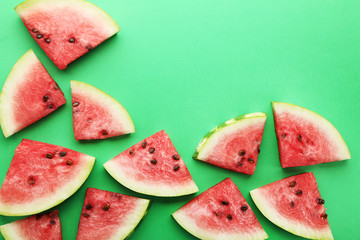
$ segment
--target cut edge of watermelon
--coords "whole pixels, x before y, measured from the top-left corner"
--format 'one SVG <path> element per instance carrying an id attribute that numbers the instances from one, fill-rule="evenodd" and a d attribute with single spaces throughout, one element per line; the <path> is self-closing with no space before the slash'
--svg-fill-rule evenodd
<path id="1" fill-rule="evenodd" d="M 0 226 L 0 231 L 5 240 L 8 239 L 15 240 L 19 239 L 19 240 L 23 239 L 21 235 L 20 234 L 19 235 L 20 231 L 17 226 L 17 225 L 10 223 L 8 223 Z"/>

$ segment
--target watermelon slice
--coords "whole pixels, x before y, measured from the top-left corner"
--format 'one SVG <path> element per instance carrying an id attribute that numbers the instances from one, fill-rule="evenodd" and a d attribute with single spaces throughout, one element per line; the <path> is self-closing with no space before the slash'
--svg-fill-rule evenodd
<path id="1" fill-rule="evenodd" d="M 31 35 L 34 39 L 59 69 L 65 69 L 69 64 L 95 47 L 118 32 L 120 28 L 112 18 L 102 10 L 96 6 L 84 0 L 27 0 L 16 7 L 15 9 Z"/>
<path id="2" fill-rule="evenodd" d="M 95 158 L 63 147 L 45 143 L 24 139 L 16 149 L 15 153 L 3 183 L 0 190 L 0 215 L 17 216 L 28 215 L 40 212 L 48 209 L 60 203 L 72 195 L 84 182 L 92 170 Z"/>
<path id="3" fill-rule="evenodd" d="M 157 196 L 177 196 L 195 193 L 198 189 L 191 176 L 185 164 L 176 150 L 168 135 L 162 130 L 138 143 L 115 157 L 104 164 L 105 168 L 109 173 L 113 177 L 120 183 L 132 190 L 140 193 Z"/>
<path id="4" fill-rule="evenodd" d="M 272 104 L 274 113 L 275 127 L 281 164 L 282 168 L 312 165 L 322 163 L 350 159 L 351 157 L 349 150 L 346 144 L 337 129 L 328 121 L 319 115 L 305 108 L 291 104 L 279 102 L 273 102 Z"/>
<path id="5" fill-rule="evenodd" d="M 197 147 L 193 156 L 193 158 L 224 168 L 251 175 L 254 173 L 257 163 L 265 122 L 267 117 L 265 113 L 252 113 L 250 114 L 246 114 L 229 120 L 216 127 L 206 134 Z"/>
<path id="6" fill-rule="evenodd" d="M 251 191 L 250 193 L 256 205 L 263 214 L 266 217 L 272 222 L 282 228 L 296 235 L 311 239 L 333 239 L 325 211 L 324 204 L 326 202 L 322 199 L 313 173 L 309 172 L 280 180 Z"/>
<path id="7" fill-rule="evenodd" d="M 241 239 L 254 240 L 267 239 L 268 237 L 258 221 L 254 213 L 235 184 L 229 177 L 221 182 L 207 190 L 192 200 L 184 206 L 172 214 L 174 218 L 182 227 L 195 236 L 201 239 L 223 239 L 230 240 Z"/>
<path id="8" fill-rule="evenodd" d="M 14 240 L 62 240 L 61 223 L 58 214 L 58 210 L 55 210 L 48 214 L 44 213 L 45 214 L 34 215 L 27 218 L 23 219 L 7 224 L 0 226 L 1 233 L 5 239 Z"/>
<path id="9" fill-rule="evenodd" d="M 76 240 L 92 240 L 96 239 L 100 240 L 121 239 L 125 239 L 134 229 L 147 212 L 150 201 L 148 200 L 106 191 L 92 188 L 88 188 L 85 199 L 80 220 L 78 232 Z"/>
<path id="10" fill-rule="evenodd" d="M 135 132 L 135 130 L 133 122 L 125 108 L 117 101 L 109 95 L 98 89 L 88 84 L 77 81 L 71 81 L 72 102 L 73 112 L 73 126 L 75 138 L 77 140 L 102 139 Z"/>
<path id="11" fill-rule="evenodd" d="M 3 133 L 7 137 L 17 132 L 54 111 L 66 102 L 64 95 L 55 81 L 51 77 L 34 53 L 33 50 L 28 50 L 17 62 L 13 67 L 9 75 L 4 84 L 0 97 L 0 120 Z"/>

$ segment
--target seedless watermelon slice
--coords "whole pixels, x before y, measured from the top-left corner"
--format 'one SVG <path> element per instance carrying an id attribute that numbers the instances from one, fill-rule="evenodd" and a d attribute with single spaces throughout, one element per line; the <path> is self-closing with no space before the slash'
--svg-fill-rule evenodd
<path id="1" fill-rule="evenodd" d="M 276 134 L 278 142 L 279 152 L 281 164 L 282 168 L 312 165 L 322 163 L 350 159 L 351 157 L 349 150 L 346 144 L 337 129 L 328 121 L 319 115 L 305 108 L 291 104 L 279 102 L 273 102 L 272 104 L 273 108 Z"/>
<path id="2" fill-rule="evenodd" d="M 32 50 L 28 50 L 17 62 L 13 67 L 9 75 L 4 84 L 0 97 L 0 120 L 3 133 L 7 137 L 17 132 L 54 111 L 66 102 L 63 94 L 57 83 L 53 80 Z"/>
<path id="3" fill-rule="evenodd" d="M 207 190 L 192 200 L 184 206 L 172 214 L 175 219 L 182 227 L 195 236 L 201 239 L 223 239 L 230 240 L 241 239 L 254 240 L 267 239 L 268 237 L 258 221 L 254 213 L 233 181 L 229 177 L 221 182 Z"/>
<path id="4" fill-rule="evenodd" d="M 72 102 L 73 110 L 73 128 L 76 141 L 77 140 L 102 139 L 125 134 L 134 133 L 135 131 L 133 122 L 125 108 L 116 100 L 104 92 L 88 84 L 77 81 L 71 81 Z"/>
<path id="5" fill-rule="evenodd" d="M 252 113 L 250 114 L 246 114 L 229 120 L 216 127 L 206 134 L 197 147 L 193 156 L 193 158 L 224 168 L 251 175 L 254 173 L 260 151 L 260 147 L 266 118 L 266 113 Z"/>
<path id="6" fill-rule="evenodd" d="M 27 0 L 16 7 L 15 9 L 31 35 L 34 39 L 59 69 L 64 69 L 72 62 L 118 32 L 120 28 L 112 18 L 102 10 L 96 6 L 84 0 Z"/>
<path id="7" fill-rule="evenodd" d="M 0 215 L 17 216 L 28 215 L 40 212 L 48 209 L 60 203 L 72 195 L 83 183 L 91 172 L 95 158 L 63 147 L 45 143 L 24 139 L 16 149 L 15 153 L 3 183 L 0 190 Z"/>
<path id="8" fill-rule="evenodd" d="M 266 217 L 272 222 L 282 228 L 296 235 L 311 239 L 320 239 L 327 240 L 333 238 L 327 218 L 324 205 L 325 201 L 321 197 L 314 175 L 310 172 L 286 178 L 269 184 L 251 191 L 250 193 L 256 205 L 263 214 Z"/>
<path id="9" fill-rule="evenodd" d="M 1 233 L 6 240 L 62 240 L 61 225 L 60 220 L 58 216 L 58 210 L 55 210 L 47 215 L 46 213 L 42 214 L 36 215 L 7 224 L 0 226 Z"/>
<path id="10" fill-rule="evenodd" d="M 160 196 L 177 196 L 195 193 L 198 189 L 191 176 L 184 162 L 179 155 L 167 134 L 163 130 L 138 143 L 115 157 L 104 164 L 105 168 L 109 173 L 113 177 L 120 183 L 134 191 L 149 195 Z"/>
<path id="11" fill-rule="evenodd" d="M 92 188 L 88 188 L 85 199 L 80 220 L 78 232 L 76 240 L 95 240 L 125 239 L 134 229 L 147 212 L 150 201 L 145 199 L 129 196 L 107 191 Z"/>

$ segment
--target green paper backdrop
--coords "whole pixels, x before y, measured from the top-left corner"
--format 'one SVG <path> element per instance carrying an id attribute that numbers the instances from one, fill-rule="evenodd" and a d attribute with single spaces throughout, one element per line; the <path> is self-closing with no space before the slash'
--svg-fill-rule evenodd
<path id="1" fill-rule="evenodd" d="M 227 177 L 231 177 L 243 194 L 271 239 L 301 239 L 271 224 L 257 209 L 249 196 L 250 190 L 279 179 L 310 170 L 316 175 L 321 194 L 325 200 L 331 228 L 335 239 L 360 239 L 360 206 L 357 202 L 360 195 L 359 129 L 360 107 L 360 0 L 293 1 L 289 0 L 231 0 L 217 1 L 209 0 L 155 1 L 91 0 L 109 13 L 122 28 L 118 34 L 72 64 L 64 72 L 57 69 L 31 37 L 13 9 L 21 0 L 1 1 L 0 14 L 0 85 L 2 86 L 14 63 L 31 47 L 64 93 L 68 103 L 54 113 L 7 139 L 0 133 L 0 179 L 2 183 L 16 147 L 23 138 L 41 141 L 64 146 L 97 157 L 94 169 L 85 184 L 70 198 L 55 208 L 60 210 L 64 240 L 75 239 L 86 188 L 91 187 L 152 199 L 152 205 L 146 217 L 132 235 L 130 239 L 195 239 L 178 225 L 172 218 L 171 214 L 194 197 Z M 102 164 L 127 148 L 161 129 L 167 132 L 187 165 L 200 191 L 196 195 L 174 198 L 155 198 L 136 193 L 117 183 L 103 168 Z M 347 143 L 352 155 L 352 160 L 290 169 L 281 169 L 279 161 L 271 105 L 271 101 L 282 101 L 304 106 L 327 118 L 340 132 Z M 268 116 L 257 168 L 253 177 L 233 172 L 191 159 L 192 153 L 202 137 L 215 126 L 233 117 L 252 112 L 266 112 Z M 76 142 L 73 136 L 70 85 L 69 80 L 84 81 L 101 89 L 119 100 L 130 113 L 136 128 L 135 134 L 100 141 Z M 0 216 L 0 225 L 21 218 Z"/>

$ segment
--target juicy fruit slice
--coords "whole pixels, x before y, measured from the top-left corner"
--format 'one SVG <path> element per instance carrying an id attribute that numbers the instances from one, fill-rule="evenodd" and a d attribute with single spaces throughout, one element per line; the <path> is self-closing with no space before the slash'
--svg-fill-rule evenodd
<path id="1" fill-rule="evenodd" d="M 116 100 L 104 92 L 88 84 L 77 81 L 71 81 L 72 102 L 73 112 L 73 128 L 76 141 L 77 140 L 102 139 L 135 132 L 135 130 L 133 122 L 125 108 Z"/>
<path id="2" fill-rule="evenodd" d="M 34 214 L 48 209 L 60 203 L 72 195 L 84 182 L 92 170 L 95 158 L 60 146 L 35 141 L 24 139 L 16 149 L 15 153 L 3 183 L 0 190 L 0 215 L 17 216 Z"/>
<path id="3" fill-rule="evenodd" d="M 102 10 L 96 6 L 84 0 L 27 0 L 16 7 L 15 9 L 31 35 L 34 39 L 59 69 L 65 69 L 69 64 L 95 47 L 118 32 L 120 28 L 112 18 Z"/>
<path id="4" fill-rule="evenodd" d="M 312 165 L 322 163 L 350 159 L 351 156 L 347 146 L 337 129 L 328 121 L 319 115 L 305 108 L 291 104 L 278 102 L 274 102 L 272 103 L 274 115 L 275 127 L 278 143 L 281 164 L 282 168 Z"/>
<path id="5" fill-rule="evenodd" d="M 33 50 L 28 50 L 17 62 L 13 67 L 9 75 L 4 84 L 0 97 L 0 120 L 3 133 L 7 137 L 17 132 L 54 111 L 66 102 L 64 95 L 55 81 L 51 77 L 34 53 Z"/>
<path id="6" fill-rule="evenodd" d="M 195 236 L 201 239 L 225 239 L 229 240 L 236 239 L 246 239 L 250 240 L 261 239 L 267 239 L 268 237 L 258 221 L 254 213 L 233 181 L 229 177 L 221 182 L 207 190 L 192 200 L 184 206 L 172 214 L 175 219 L 182 227 Z"/>
<path id="7" fill-rule="evenodd" d="M 198 189 L 191 176 L 185 164 L 176 150 L 168 135 L 162 130 L 138 143 L 115 157 L 104 164 L 105 168 L 109 173 L 113 177 L 120 183 L 133 191 L 156 196 L 177 196 L 195 193 Z"/>
<path id="8" fill-rule="evenodd" d="M 134 229 L 147 212 L 150 201 L 148 200 L 106 191 L 92 188 L 88 188 L 85 199 L 80 220 L 78 232 L 76 240 L 91 240 L 96 239 L 100 240 L 117 239 L 125 239 Z"/>
<path id="9" fill-rule="evenodd" d="M 258 156 L 260 152 L 260 148 L 266 117 L 266 113 L 252 113 L 250 114 L 246 114 L 229 120 L 211 130 L 200 142 L 195 151 L 193 158 L 224 168 L 234 171 L 252 175 L 254 172 L 257 164 Z"/>
<path id="10" fill-rule="evenodd" d="M 324 202 L 325 202 L 321 197 L 314 175 L 310 172 L 286 178 L 269 184 L 251 191 L 250 193 L 256 205 L 263 214 L 266 217 L 272 222 L 282 228 L 296 235 L 311 239 L 333 239 L 332 235 L 325 211 Z"/>
<path id="11" fill-rule="evenodd" d="M 34 215 L 27 218 L 23 219 L 7 224 L 0 226 L 1 233 L 5 239 L 14 240 L 34 240 L 32 239 L 41 240 L 62 240 L 61 225 L 60 220 L 58 216 L 58 210 L 54 210 L 54 211 L 48 214 Z"/>

